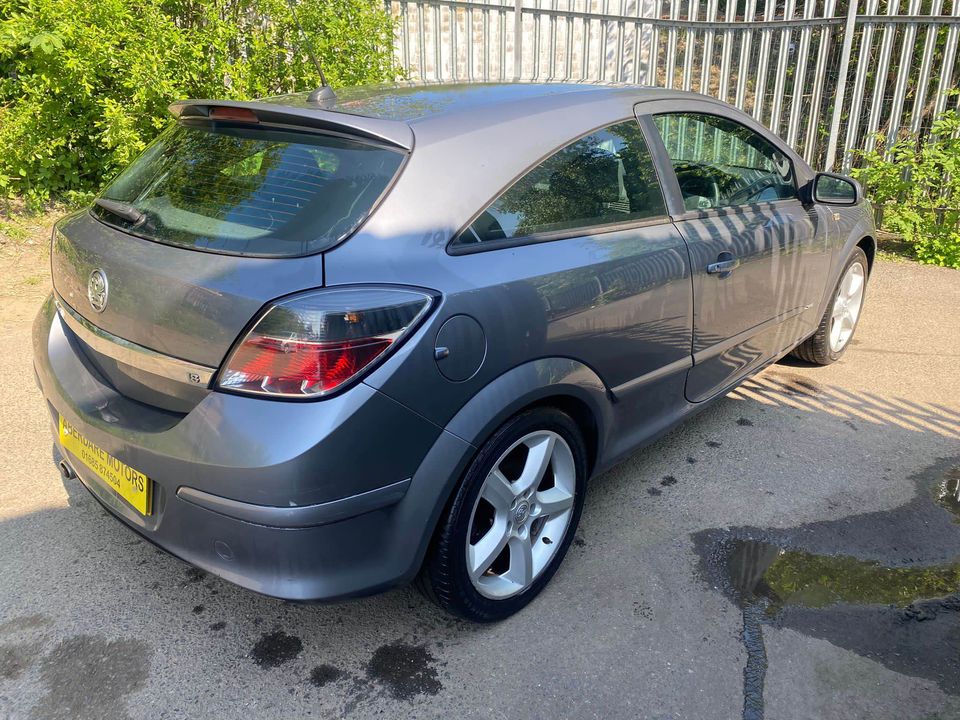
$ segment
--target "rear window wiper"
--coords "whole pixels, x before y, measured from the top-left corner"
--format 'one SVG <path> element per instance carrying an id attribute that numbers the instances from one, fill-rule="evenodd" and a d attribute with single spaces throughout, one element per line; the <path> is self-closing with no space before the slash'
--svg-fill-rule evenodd
<path id="1" fill-rule="evenodd" d="M 146 214 L 140 210 L 129 204 L 123 202 L 111 200 L 103 198 L 97 198 L 93 203 L 111 214 L 130 222 L 135 226 L 142 224 L 146 219 Z"/>

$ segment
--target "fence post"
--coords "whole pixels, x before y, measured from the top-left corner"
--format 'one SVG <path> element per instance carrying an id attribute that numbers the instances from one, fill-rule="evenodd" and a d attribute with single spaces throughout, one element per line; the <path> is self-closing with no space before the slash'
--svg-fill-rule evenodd
<path id="1" fill-rule="evenodd" d="M 840 125 L 845 98 L 845 94 L 854 34 L 856 29 L 856 22 L 859 0 L 850 0 L 844 31 L 844 35 L 835 97 L 824 170 L 828 172 L 832 170 L 835 162 Z M 851 117 L 850 122 L 856 121 Z"/>
<path id="2" fill-rule="evenodd" d="M 522 72 L 522 12 L 523 0 L 514 0 L 515 21 L 514 24 L 514 80 L 520 80 Z"/>

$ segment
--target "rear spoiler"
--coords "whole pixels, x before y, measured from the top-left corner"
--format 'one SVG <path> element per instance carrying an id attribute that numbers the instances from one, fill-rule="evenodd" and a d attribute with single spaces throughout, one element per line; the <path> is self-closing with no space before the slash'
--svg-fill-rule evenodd
<path id="1" fill-rule="evenodd" d="M 168 110 L 178 119 L 209 117 L 212 108 L 234 108 L 252 111 L 263 124 L 292 125 L 322 131 L 329 131 L 377 141 L 409 151 L 413 149 L 414 137 L 411 128 L 404 122 L 343 113 L 307 105 L 300 106 L 261 101 L 226 101 L 205 99 L 179 101 L 171 104 Z"/>

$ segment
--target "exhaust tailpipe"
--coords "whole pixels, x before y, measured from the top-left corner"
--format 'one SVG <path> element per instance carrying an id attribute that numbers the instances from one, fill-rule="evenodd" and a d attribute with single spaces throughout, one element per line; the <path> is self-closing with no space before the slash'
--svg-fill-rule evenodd
<path id="1" fill-rule="evenodd" d="M 58 463 L 58 467 L 62 477 L 65 480 L 69 480 L 75 477 L 75 472 L 67 462 L 66 460 L 62 460 Z"/>

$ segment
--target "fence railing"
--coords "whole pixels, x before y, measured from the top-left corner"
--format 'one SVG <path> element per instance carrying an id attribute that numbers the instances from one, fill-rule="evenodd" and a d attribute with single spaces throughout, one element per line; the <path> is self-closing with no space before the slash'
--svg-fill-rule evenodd
<path id="1" fill-rule="evenodd" d="M 625 82 L 698 91 L 737 105 L 783 137 L 814 166 L 849 170 L 858 150 L 872 149 L 878 132 L 890 138 L 905 130 L 924 133 L 934 117 L 948 107 L 958 107 L 960 0 L 922 0 L 908 0 L 803 0 L 390 0 L 398 23 L 396 57 L 411 78 L 429 81 L 489 81 L 519 79 Z"/>

